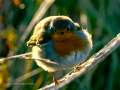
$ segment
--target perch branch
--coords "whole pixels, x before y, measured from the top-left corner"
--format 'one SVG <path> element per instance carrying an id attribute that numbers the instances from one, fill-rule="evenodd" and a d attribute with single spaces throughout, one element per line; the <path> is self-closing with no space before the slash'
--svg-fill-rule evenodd
<path id="1" fill-rule="evenodd" d="M 77 78 L 81 76 L 90 70 L 94 67 L 100 62 L 103 60 L 112 52 L 119 46 L 120 46 L 120 33 L 119 33 L 116 38 L 115 38 L 112 40 L 103 48 L 97 53 L 93 55 L 90 59 L 81 65 L 79 66 L 74 70 L 69 73 L 61 79 L 59 80 L 63 82 L 60 82 L 56 87 L 53 82 L 52 84 L 42 87 L 44 88 L 38 89 L 41 90 L 57 90 L 63 87 L 71 82 Z"/>

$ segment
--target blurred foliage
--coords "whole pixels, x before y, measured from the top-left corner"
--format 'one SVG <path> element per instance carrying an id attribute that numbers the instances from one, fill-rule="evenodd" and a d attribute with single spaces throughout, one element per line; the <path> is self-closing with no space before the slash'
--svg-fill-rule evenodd
<path id="1" fill-rule="evenodd" d="M 84 29 L 88 29 L 88 31 L 92 34 L 93 44 L 93 49 L 89 57 L 91 56 L 98 51 L 105 45 L 120 32 L 120 0 L 56 0 L 48 10 L 42 18 L 42 19 L 48 16 L 57 15 L 65 15 L 70 17 L 74 22 L 78 22 Z M 33 30 L 32 31 L 27 38 L 24 43 L 21 43 L 22 47 L 18 47 L 18 43 L 20 39 L 27 27 L 37 10 L 44 0 L 1 0 L 0 5 L 0 57 L 4 57 L 16 54 L 20 54 L 25 53 L 31 51 L 31 48 L 26 47 L 26 43 L 29 39 L 32 34 Z M 108 56 L 105 60 L 100 63 L 94 68 L 81 77 L 72 82 L 68 85 L 61 89 L 62 90 L 102 90 L 100 89 L 107 90 L 120 90 L 120 76 L 119 78 L 120 72 L 120 47 Z M 31 77 L 24 80 L 18 83 L 22 83 L 19 85 L 12 84 L 10 87 L 6 87 L 6 83 L 13 81 L 19 77 L 38 68 L 38 67 L 35 62 L 34 62 L 30 60 L 25 61 L 27 60 L 15 59 L 17 60 L 10 60 L 1 65 L 0 66 L 0 90 L 35 90 L 51 83 L 52 83 L 52 74 L 45 71 L 39 72 L 41 73 L 36 74 Z M 56 72 L 56 79 L 60 78 L 70 71 L 71 70 L 68 70 L 64 71 Z M 28 85 L 23 85 L 23 84 L 27 84 Z"/>
<path id="2" fill-rule="evenodd" d="M 10 75 L 7 69 L 6 68 L 6 64 L 2 64 L 4 65 L 0 65 L 0 90 L 4 90 L 7 89 L 6 84 L 8 81 L 8 77 L 9 79 Z"/>

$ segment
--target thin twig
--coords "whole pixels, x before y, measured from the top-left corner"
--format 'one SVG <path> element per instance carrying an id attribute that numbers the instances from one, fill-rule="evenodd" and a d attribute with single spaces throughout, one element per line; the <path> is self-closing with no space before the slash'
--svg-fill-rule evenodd
<path id="1" fill-rule="evenodd" d="M 115 38 L 109 42 L 106 46 L 97 53 L 93 55 L 90 59 L 81 65 L 76 68 L 77 69 L 72 71 L 61 79 L 59 80 L 63 82 L 60 82 L 56 87 L 53 82 L 52 84 L 42 87 L 44 88 L 38 89 L 41 90 L 57 90 L 63 87 L 71 82 L 77 78 L 81 76 L 90 70 L 94 67 L 100 62 L 103 60 L 111 53 L 119 46 L 120 46 L 120 33 L 119 33 L 116 38 Z"/>
<path id="2" fill-rule="evenodd" d="M 43 61 L 48 63 L 57 64 L 56 62 L 53 62 L 48 59 L 38 58 L 36 58 L 24 57 L 32 54 L 32 52 L 29 53 L 27 53 L 13 56 L 0 59 L 0 63 L 2 63 L 6 60 L 19 58 L 27 60 L 34 60 L 35 61 L 36 60 Z"/>
<path id="3" fill-rule="evenodd" d="M 53 62 L 48 59 L 39 58 L 41 59 L 27 57 L 19 57 L 27 60 L 35 60 L 33 61 L 37 60 L 49 63 L 56 64 L 58 63 L 54 62 Z"/>
<path id="4" fill-rule="evenodd" d="M 27 53 L 18 55 L 13 56 L 0 59 L 0 64 L 4 62 L 6 60 L 18 58 L 20 58 L 24 56 L 31 55 L 33 53 L 29 52 L 31 53 Z"/>

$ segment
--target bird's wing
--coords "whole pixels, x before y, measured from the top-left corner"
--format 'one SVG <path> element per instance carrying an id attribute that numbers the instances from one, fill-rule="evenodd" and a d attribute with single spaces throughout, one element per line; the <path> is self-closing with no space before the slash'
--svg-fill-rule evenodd
<path id="1" fill-rule="evenodd" d="M 31 46 L 29 47 L 33 46 L 47 43 L 48 42 L 51 40 L 51 37 L 48 32 L 42 29 L 32 35 L 28 42 L 27 41 L 27 46 Z"/>
<path id="2" fill-rule="evenodd" d="M 35 29 L 33 34 L 27 43 L 27 46 L 31 47 L 32 46 L 43 44 L 44 44 L 50 41 L 51 39 L 51 37 L 47 30 L 48 25 L 43 24 L 45 25 L 43 25 L 41 22 L 35 27 Z"/>
<path id="3" fill-rule="evenodd" d="M 31 47 L 32 46 L 44 44 L 50 41 L 51 39 L 51 37 L 47 30 L 51 21 L 55 16 L 52 16 L 48 17 L 39 22 L 36 26 L 34 30 L 33 34 L 27 43 L 28 44 L 26 45 Z"/>

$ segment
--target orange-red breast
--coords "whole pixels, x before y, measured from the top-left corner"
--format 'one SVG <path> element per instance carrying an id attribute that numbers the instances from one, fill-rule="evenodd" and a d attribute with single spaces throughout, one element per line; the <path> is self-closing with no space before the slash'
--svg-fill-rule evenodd
<path id="1" fill-rule="evenodd" d="M 90 51 L 92 48 L 92 44 L 91 35 L 86 31 L 88 30 L 82 30 L 78 23 L 74 23 L 69 17 L 65 16 L 51 16 L 44 19 L 37 24 L 34 30 L 33 34 L 30 39 L 27 43 L 28 46 L 33 46 L 32 49 L 32 57 L 35 58 L 41 58 L 48 59 L 53 62 L 57 63 L 58 64 L 54 64 L 42 61 L 36 60 L 37 65 L 41 67 L 45 70 L 49 72 L 53 72 L 70 68 L 72 68 L 81 63 L 85 61 L 86 57 L 89 55 Z"/>

